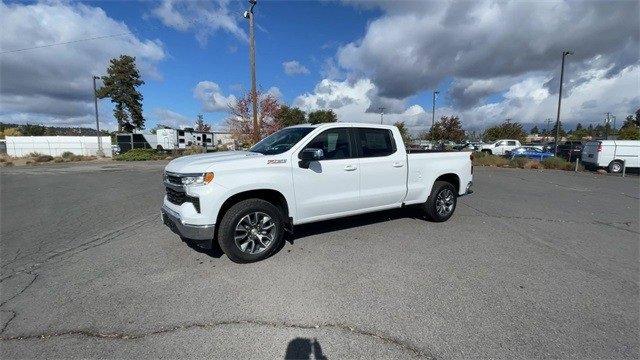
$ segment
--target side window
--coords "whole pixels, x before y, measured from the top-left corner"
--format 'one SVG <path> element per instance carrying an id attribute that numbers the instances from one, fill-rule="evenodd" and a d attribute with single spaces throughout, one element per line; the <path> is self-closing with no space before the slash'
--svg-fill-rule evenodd
<path id="1" fill-rule="evenodd" d="M 351 149 L 348 130 L 345 128 L 336 128 L 327 130 L 317 136 L 309 143 L 305 147 L 305 149 L 309 148 L 322 149 L 324 154 L 324 159 L 330 160 L 335 159 L 345 159 L 351 157 Z"/>
<path id="2" fill-rule="evenodd" d="M 508 146 L 516 146 L 516 142 L 514 141 L 508 141 Z"/>
<path id="3" fill-rule="evenodd" d="M 358 145 L 360 149 L 362 157 L 378 157 L 392 155 L 396 150 L 395 143 L 390 130 L 384 129 L 360 128 L 358 130 Z"/>

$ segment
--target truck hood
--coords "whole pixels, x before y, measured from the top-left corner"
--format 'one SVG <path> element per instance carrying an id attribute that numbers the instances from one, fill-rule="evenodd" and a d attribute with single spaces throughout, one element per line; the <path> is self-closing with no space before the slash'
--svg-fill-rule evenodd
<path id="1" fill-rule="evenodd" d="M 200 154 L 180 157 L 171 161 L 165 168 L 166 171 L 182 174 L 191 173 L 202 173 L 211 170 L 217 164 L 225 163 L 235 161 L 240 161 L 265 156 L 259 153 L 244 151 L 225 151 L 216 153 Z"/>

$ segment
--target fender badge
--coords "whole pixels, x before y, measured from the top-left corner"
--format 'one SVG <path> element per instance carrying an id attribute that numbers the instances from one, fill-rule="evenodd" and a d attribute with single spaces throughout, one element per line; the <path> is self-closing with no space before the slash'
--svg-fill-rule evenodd
<path id="1" fill-rule="evenodd" d="M 285 159 L 272 159 L 267 161 L 267 165 L 274 164 L 286 163 L 287 160 Z"/>

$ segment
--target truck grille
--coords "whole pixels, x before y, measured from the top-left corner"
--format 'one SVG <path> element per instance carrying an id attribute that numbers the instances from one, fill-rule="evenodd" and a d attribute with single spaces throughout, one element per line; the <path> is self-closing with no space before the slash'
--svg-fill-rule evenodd
<path id="1" fill-rule="evenodd" d="M 166 190 L 167 198 L 171 203 L 177 204 L 175 205 L 180 205 L 184 203 L 186 198 L 187 197 L 185 193 L 180 191 L 177 191 L 166 186 Z"/>
<path id="2" fill-rule="evenodd" d="M 176 175 L 171 174 L 167 174 L 166 176 L 166 180 L 170 183 L 178 185 L 182 185 L 182 182 L 180 177 Z"/>
<path id="3" fill-rule="evenodd" d="M 199 198 L 195 197 L 188 196 L 185 192 L 175 190 L 169 187 L 166 187 L 167 200 L 172 203 L 177 205 L 181 205 L 187 202 L 192 203 L 198 213 L 200 213 L 200 207 Z"/>

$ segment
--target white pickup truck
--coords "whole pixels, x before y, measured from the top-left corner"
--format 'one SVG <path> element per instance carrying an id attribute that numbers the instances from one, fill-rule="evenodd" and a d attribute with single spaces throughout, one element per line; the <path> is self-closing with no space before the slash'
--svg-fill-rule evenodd
<path id="1" fill-rule="evenodd" d="M 509 151 L 511 151 L 519 147 L 521 147 L 521 143 L 517 140 L 507 139 L 499 140 L 491 144 L 485 144 L 480 147 L 480 151 L 495 155 L 503 156 Z"/>
<path id="2" fill-rule="evenodd" d="M 284 232 L 291 231 L 294 225 L 418 204 L 432 221 L 445 221 L 451 217 L 455 209 L 458 196 L 471 193 L 473 170 L 470 152 L 446 152 L 424 151 L 407 153 L 399 131 L 393 126 L 347 123 L 333 123 L 317 125 L 301 125 L 285 128 L 265 138 L 247 151 L 233 151 L 180 157 L 170 162 L 165 168 L 164 181 L 166 192 L 161 212 L 164 223 L 183 238 L 209 242 L 217 240 L 221 248 L 231 260 L 238 262 L 253 262 L 269 256 L 282 243 Z"/>

